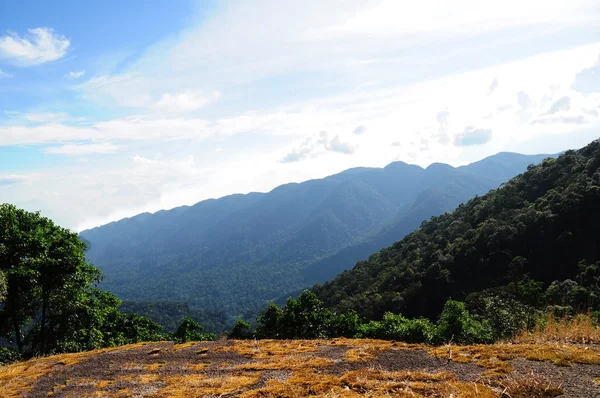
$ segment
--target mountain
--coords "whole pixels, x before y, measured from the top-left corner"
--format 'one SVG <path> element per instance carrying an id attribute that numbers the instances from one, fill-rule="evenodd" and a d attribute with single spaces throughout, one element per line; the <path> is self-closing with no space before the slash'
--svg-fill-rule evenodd
<path id="1" fill-rule="evenodd" d="M 550 158 L 511 180 L 499 188 L 459 206 L 455 211 L 435 217 L 401 240 L 361 261 L 351 270 L 344 272 L 325 284 L 316 286 L 312 289 L 326 305 L 341 310 L 354 310 L 367 319 L 380 319 L 387 310 L 410 317 L 427 317 L 435 319 L 448 299 L 468 301 L 477 310 L 492 306 L 496 315 L 504 303 L 517 301 L 536 308 L 551 305 L 564 312 L 598 308 L 600 291 L 600 172 L 600 141 L 596 141 L 581 150 L 567 152 L 555 159 Z M 501 156 L 502 162 L 490 158 L 472 165 L 480 175 L 489 175 L 488 165 L 504 164 L 508 156 Z M 521 307 L 511 304 L 502 310 L 518 312 Z M 501 176 L 493 166 L 495 176 Z"/>
<path id="2" fill-rule="evenodd" d="M 101 287 L 128 301 L 163 301 L 185 302 L 192 308 L 201 308 L 212 312 L 221 311 L 229 318 L 262 307 L 264 303 L 327 279 L 350 267 L 358 260 L 402 237 L 419 226 L 424 219 L 450 210 L 470 198 L 494 188 L 511 176 L 542 160 L 547 155 L 523 155 L 502 153 L 471 165 L 456 168 L 437 163 L 425 168 L 396 161 L 383 168 L 356 168 L 322 179 L 279 186 L 270 192 L 228 196 L 153 214 L 146 213 L 81 232 L 80 237 L 89 244 L 87 256 L 90 262 L 102 270 L 106 277 Z"/>

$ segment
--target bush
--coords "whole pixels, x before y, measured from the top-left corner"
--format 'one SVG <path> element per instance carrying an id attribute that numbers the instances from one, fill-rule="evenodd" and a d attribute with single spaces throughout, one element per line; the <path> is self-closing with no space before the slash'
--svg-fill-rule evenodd
<path id="1" fill-rule="evenodd" d="M 185 343 L 191 341 L 199 341 L 216 340 L 216 335 L 212 333 L 202 333 L 203 327 L 195 321 L 189 317 L 185 317 L 180 324 L 177 329 L 174 335 L 174 340 L 178 343 Z"/>
<path id="2" fill-rule="evenodd" d="M 283 315 L 283 310 L 279 306 L 272 302 L 257 316 L 257 327 L 255 332 L 256 338 L 268 338 L 275 339 L 280 338 L 281 332 L 281 326 Z"/>
<path id="3" fill-rule="evenodd" d="M 326 321 L 326 334 L 328 338 L 342 337 L 353 338 L 357 337 L 361 330 L 361 321 L 359 315 L 354 311 L 350 311 L 350 312 L 338 314 L 330 314 Z"/>
<path id="4" fill-rule="evenodd" d="M 432 341 L 433 343 L 438 344 L 447 343 L 451 341 L 461 344 L 492 343 L 494 340 L 494 333 L 487 321 L 481 322 L 473 319 L 465 307 L 464 303 L 452 300 L 448 300 L 445 305 L 444 309 L 436 326 Z"/>
<path id="5" fill-rule="evenodd" d="M 240 318 L 238 318 L 232 328 L 231 332 L 229 333 L 229 337 L 233 339 L 247 339 L 252 337 L 251 325 L 247 322 Z"/>
<path id="6" fill-rule="evenodd" d="M 397 340 L 410 343 L 430 343 L 434 330 L 434 326 L 429 320 L 420 318 L 418 319 L 408 319 L 401 315 L 388 312 L 384 314 L 382 322 L 371 322 L 365 325 L 362 329 L 362 335 L 365 337 L 390 340 Z"/>
<path id="7" fill-rule="evenodd" d="M 9 348 L 0 347 L 0 365 L 4 365 L 15 361 L 19 359 L 20 359 L 20 355 L 16 350 Z"/>

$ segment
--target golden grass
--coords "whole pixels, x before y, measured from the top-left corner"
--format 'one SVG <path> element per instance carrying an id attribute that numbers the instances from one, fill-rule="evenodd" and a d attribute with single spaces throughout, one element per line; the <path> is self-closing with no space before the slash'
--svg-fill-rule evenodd
<path id="1" fill-rule="evenodd" d="M 370 361 L 374 359 L 376 354 L 376 350 L 371 348 L 352 348 L 347 351 L 343 359 L 350 362 L 366 362 Z"/>
<path id="2" fill-rule="evenodd" d="M 210 366 L 210 363 L 197 363 L 199 364 L 186 363 L 185 366 L 195 372 L 199 372 L 205 369 Z"/>
<path id="3" fill-rule="evenodd" d="M 277 397 L 301 397 L 308 396 L 331 397 L 455 397 L 500 397 L 502 389 L 509 397 L 554 397 L 562 388 L 538 377 L 515 378 L 509 361 L 516 358 L 550 362 L 567 367 L 573 363 L 600 364 L 600 351 L 596 348 L 551 342 L 536 344 L 508 344 L 433 347 L 378 340 L 335 339 L 331 340 L 246 340 L 215 348 L 214 351 L 236 352 L 249 360 L 239 365 L 201 360 L 210 351 L 201 345 L 192 349 L 200 363 L 145 363 L 153 355 L 161 355 L 196 344 L 140 350 L 139 362 L 133 361 L 122 364 L 116 370 L 142 370 L 136 374 L 120 375 L 114 380 L 94 380 L 78 378 L 54 387 L 49 396 L 55 395 L 84 397 L 129 397 L 139 395 L 139 390 L 149 397 L 186 398 L 206 396 Z M 416 349 L 425 349 L 432 355 L 458 362 L 473 363 L 485 369 L 480 379 L 475 383 L 462 382 L 453 373 L 399 372 L 382 371 L 369 364 L 382 352 L 392 349 Z M 0 368 L 0 397 L 5 398 L 19 397 L 27 392 L 39 377 L 65 366 L 71 366 L 85 358 L 107 350 L 100 350 L 81 354 L 68 354 L 17 363 Z M 318 352 L 323 348 L 332 346 L 345 347 L 340 354 L 343 361 L 364 363 L 363 368 L 340 375 L 329 370 L 337 361 L 319 356 Z M 97 390 L 93 393 L 77 395 L 73 393 L 81 385 L 92 386 Z M 273 370 L 280 370 L 275 378 L 261 383 L 262 376 Z M 116 382 L 121 382 L 125 388 L 116 393 L 106 390 Z M 175 373 L 159 373 L 160 368 L 166 365 Z M 139 344 L 116 349 L 132 349 L 144 344 Z M 216 374 L 209 369 L 221 369 Z"/>
<path id="4" fill-rule="evenodd" d="M 596 344 L 600 343 L 600 327 L 592 322 L 591 315 L 588 311 L 588 314 L 579 314 L 570 319 L 565 316 L 557 320 L 553 313 L 550 313 L 543 322 L 537 322 L 533 331 L 525 330 L 521 331 L 512 341 L 520 344 L 538 344 L 550 342 L 575 343 L 584 344 Z"/>
<path id="5" fill-rule="evenodd" d="M 318 344 L 316 340 L 237 340 L 235 345 L 219 347 L 214 351 L 224 351 L 235 352 L 247 358 L 260 359 L 294 353 L 294 354 L 311 353 L 317 351 Z"/>
<path id="6" fill-rule="evenodd" d="M 330 359 L 317 357 L 308 357 L 304 355 L 289 355 L 285 356 L 273 357 L 268 359 L 240 365 L 236 366 L 237 370 L 255 371 L 262 370 L 297 370 L 306 368 L 310 369 L 329 366 L 333 365 L 334 362 Z"/>
<path id="7" fill-rule="evenodd" d="M 420 372 L 388 372 L 377 370 L 361 370 L 349 372 L 341 376 L 321 373 L 306 369 L 299 372 L 294 372 L 286 381 L 269 380 L 264 387 L 248 391 L 239 396 L 245 398 L 272 397 L 303 397 L 308 396 L 331 397 L 356 397 L 360 396 L 379 397 L 447 397 L 452 396 L 457 397 L 479 397 L 486 398 L 499 396 L 491 389 L 481 384 L 459 382 L 453 374 L 445 372 L 432 374 Z"/>
<path id="8" fill-rule="evenodd" d="M 197 375 L 174 376 L 163 379 L 162 381 L 167 383 L 167 386 L 151 396 L 157 398 L 178 398 L 201 397 L 207 395 L 215 396 L 238 393 L 258 383 L 260 377 L 260 373 L 247 373 L 245 374 L 235 374 L 228 376 L 213 378 L 209 378 L 203 375 Z"/>
<path id="9" fill-rule="evenodd" d="M 18 362 L 0 367 L 0 385 L 2 388 L 2 398 L 18 397 L 22 394 L 30 390 L 32 385 L 38 378 L 51 372 L 56 367 L 71 366 L 88 357 L 113 350 L 113 347 L 108 349 L 97 350 L 81 353 L 74 353 L 64 354 L 41 358 L 36 358 L 26 361 Z"/>
<path id="10" fill-rule="evenodd" d="M 570 366 L 574 363 L 591 364 L 600 365 L 600 350 L 591 347 L 568 344 L 549 343 L 537 344 L 509 344 L 480 345 L 464 346 L 447 346 L 430 348 L 430 355 L 465 363 L 472 362 L 487 369 L 482 375 L 486 380 L 503 378 L 512 371 L 512 367 L 508 361 L 519 358 L 536 361 L 551 362 L 558 366 Z"/>

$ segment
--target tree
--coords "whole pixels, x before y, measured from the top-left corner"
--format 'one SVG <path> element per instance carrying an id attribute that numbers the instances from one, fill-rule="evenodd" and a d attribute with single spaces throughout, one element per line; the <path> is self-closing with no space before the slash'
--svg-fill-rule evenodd
<path id="1" fill-rule="evenodd" d="M 281 324 L 283 316 L 283 310 L 279 306 L 272 302 L 257 316 L 257 327 L 255 333 L 257 338 L 281 338 Z"/>
<path id="2" fill-rule="evenodd" d="M 203 327 L 191 318 L 185 317 L 181 322 L 174 334 L 177 343 L 185 343 L 191 341 L 197 341 L 212 340 L 217 339 L 215 335 L 211 333 L 202 333 Z"/>
<path id="3" fill-rule="evenodd" d="M 118 309 L 121 301 L 111 294 L 95 289 L 102 276 L 99 270 L 86 262 L 85 257 L 86 244 L 79 239 L 77 234 L 58 226 L 38 213 L 27 212 L 9 204 L 2 204 L 0 208 L 0 274 L 7 279 L 0 280 L 0 296 L 7 285 L 5 301 L 0 309 L 0 333 L 16 342 L 19 352 L 25 351 L 34 354 L 84 350 L 139 341 L 156 335 L 161 327 L 144 317 L 122 315 Z"/>
<path id="4" fill-rule="evenodd" d="M 249 339 L 252 335 L 251 325 L 247 322 L 242 319 L 243 318 L 238 318 L 232 328 L 231 332 L 229 333 L 229 337 L 233 339 Z"/>

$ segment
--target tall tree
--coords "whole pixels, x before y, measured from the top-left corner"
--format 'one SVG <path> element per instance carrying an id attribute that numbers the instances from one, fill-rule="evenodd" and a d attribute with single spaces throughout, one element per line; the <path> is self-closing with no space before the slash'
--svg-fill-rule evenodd
<path id="1" fill-rule="evenodd" d="M 0 270 L 6 274 L 8 285 L 6 300 L 0 312 L 0 330 L 4 335 L 13 336 L 19 350 L 23 351 L 25 345 L 23 327 L 27 325 L 27 341 L 35 352 L 47 353 L 57 348 L 57 344 L 74 338 L 75 326 L 79 324 L 84 307 L 89 306 L 93 286 L 100 281 L 101 275 L 97 269 L 86 263 L 84 253 L 86 246 L 75 233 L 55 225 L 51 220 L 43 217 L 37 212 L 28 212 L 8 204 L 2 204 L 0 208 Z"/>

